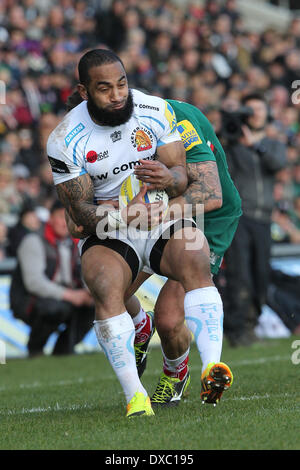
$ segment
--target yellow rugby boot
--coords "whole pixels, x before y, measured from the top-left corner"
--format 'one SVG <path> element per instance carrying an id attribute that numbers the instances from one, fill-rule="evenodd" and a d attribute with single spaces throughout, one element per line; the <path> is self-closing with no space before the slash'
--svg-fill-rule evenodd
<path id="1" fill-rule="evenodd" d="M 131 418 L 131 417 L 142 416 L 153 416 L 154 412 L 151 406 L 151 404 L 149 396 L 145 396 L 144 394 L 140 392 L 136 392 L 135 394 L 127 406 L 127 412 L 126 417 Z"/>

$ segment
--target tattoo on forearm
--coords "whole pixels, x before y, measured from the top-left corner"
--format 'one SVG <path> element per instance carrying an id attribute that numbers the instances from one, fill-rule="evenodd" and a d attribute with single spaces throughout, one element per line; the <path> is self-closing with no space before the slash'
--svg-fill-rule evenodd
<path id="1" fill-rule="evenodd" d="M 96 213 L 98 206 L 93 203 L 94 189 L 92 181 L 89 175 L 86 174 L 57 185 L 58 196 L 72 219 L 78 226 L 82 225 L 84 228 L 84 234 L 88 235 L 95 233 L 97 224 L 102 219 Z"/>
<path id="2" fill-rule="evenodd" d="M 186 185 L 185 168 L 179 166 L 177 167 L 173 167 L 171 170 L 173 179 L 172 181 L 172 185 L 171 185 L 166 189 L 167 195 L 168 193 L 169 198 L 173 198 L 183 193 L 183 189 Z"/>
<path id="3" fill-rule="evenodd" d="M 188 182 L 188 186 L 183 196 L 188 204 L 201 204 L 208 205 L 210 201 L 218 200 L 222 201 L 222 191 L 221 187 L 216 163 L 208 161 L 207 162 L 191 163 L 187 163 Z"/>

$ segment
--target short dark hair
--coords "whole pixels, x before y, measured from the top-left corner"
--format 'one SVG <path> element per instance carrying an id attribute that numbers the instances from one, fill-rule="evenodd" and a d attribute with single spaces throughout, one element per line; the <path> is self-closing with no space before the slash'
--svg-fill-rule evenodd
<path id="1" fill-rule="evenodd" d="M 29 199 L 27 200 L 25 200 L 21 208 L 20 213 L 19 215 L 20 219 L 28 213 L 36 211 L 37 207 L 36 203 L 33 200 Z"/>
<path id="2" fill-rule="evenodd" d="M 109 64 L 117 62 L 120 62 L 124 68 L 122 60 L 112 51 L 107 49 L 93 49 L 84 54 L 81 58 L 78 65 L 78 69 L 79 79 L 80 83 L 86 86 L 90 82 L 89 69 L 96 66 L 100 66 L 104 64 Z"/>
<path id="3" fill-rule="evenodd" d="M 64 209 L 64 205 L 62 204 L 60 200 L 55 200 L 52 205 L 50 209 L 50 214 L 52 214 L 56 211 L 59 210 Z"/>
<path id="4" fill-rule="evenodd" d="M 267 106 L 267 101 L 263 95 L 261 93 L 257 92 L 253 92 L 246 95 L 242 98 L 241 103 L 242 105 L 246 105 L 247 102 L 251 100 L 256 100 L 264 102 Z"/>

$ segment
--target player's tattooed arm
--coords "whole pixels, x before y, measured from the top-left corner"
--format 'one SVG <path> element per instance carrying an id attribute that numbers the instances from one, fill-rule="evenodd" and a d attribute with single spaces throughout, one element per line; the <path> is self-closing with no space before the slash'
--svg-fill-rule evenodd
<path id="1" fill-rule="evenodd" d="M 182 166 L 177 166 L 169 169 L 171 174 L 171 181 L 169 185 L 166 189 L 167 195 L 168 193 L 169 198 L 173 198 L 177 196 L 182 193 L 182 187 L 184 187 L 186 179 L 186 169 Z"/>
<path id="2" fill-rule="evenodd" d="M 56 185 L 58 196 L 72 220 L 77 226 L 83 226 L 82 236 L 87 236 L 96 233 L 96 228 L 98 223 L 105 215 L 101 216 L 97 215 L 97 210 L 98 206 L 94 204 L 94 188 L 92 180 L 88 174 L 85 174 L 78 177 Z"/>
<path id="3" fill-rule="evenodd" d="M 138 166 L 135 167 L 135 174 L 141 181 L 147 183 L 149 190 L 156 189 L 165 189 L 171 199 L 183 193 L 187 186 L 186 157 L 185 151 L 182 142 L 177 141 L 162 146 L 157 149 L 156 158 L 155 160 L 145 160 L 141 159 Z"/>
<path id="4" fill-rule="evenodd" d="M 65 218 L 67 225 L 69 233 L 73 238 L 79 239 L 81 238 L 85 238 L 85 237 L 83 233 L 83 226 L 77 226 L 68 213 L 66 209 L 65 214 Z"/>
<path id="5" fill-rule="evenodd" d="M 170 179 L 169 183 L 165 188 L 168 194 L 169 198 L 173 198 L 183 193 L 187 186 L 188 181 L 187 177 L 186 160 L 186 155 L 184 147 L 181 141 L 177 141 L 157 148 L 157 153 L 158 161 L 164 164 L 168 169 L 170 175 Z"/>
<path id="6" fill-rule="evenodd" d="M 217 163 L 210 161 L 205 162 L 187 163 L 188 182 L 188 186 L 183 195 L 186 203 L 195 205 L 200 204 L 204 204 L 204 212 L 208 212 L 220 208 L 222 205 L 222 190 L 219 178 Z"/>
<path id="7" fill-rule="evenodd" d="M 217 163 L 210 161 L 205 162 L 187 163 L 188 185 L 186 189 L 182 195 L 171 200 L 171 204 L 179 204 L 183 211 L 185 204 L 192 205 L 192 212 L 194 217 L 196 214 L 197 205 L 204 205 L 204 212 L 208 212 L 220 208 L 222 205 L 222 190 L 219 178 Z"/>

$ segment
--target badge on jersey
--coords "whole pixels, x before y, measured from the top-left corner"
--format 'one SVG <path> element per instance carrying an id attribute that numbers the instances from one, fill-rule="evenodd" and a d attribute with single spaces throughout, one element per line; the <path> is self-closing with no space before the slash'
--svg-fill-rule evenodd
<path id="1" fill-rule="evenodd" d="M 175 113 L 171 105 L 166 101 L 165 104 L 165 116 L 169 124 L 171 131 L 171 133 L 175 131 L 177 122 Z"/>
<path id="2" fill-rule="evenodd" d="M 120 140 L 121 140 L 121 132 L 120 130 L 118 131 L 114 131 L 110 136 L 110 137 L 112 140 L 112 142 L 116 142 Z"/>
<path id="3" fill-rule="evenodd" d="M 193 125 L 190 121 L 186 120 L 185 120 L 178 122 L 177 129 L 179 132 L 186 151 L 190 150 L 192 148 L 197 145 L 202 144 L 202 141 Z"/>
<path id="4" fill-rule="evenodd" d="M 144 151 L 148 150 L 152 148 L 153 141 L 153 137 L 150 131 L 145 128 L 143 129 L 142 129 L 138 127 L 132 132 L 131 136 L 131 140 L 133 147 L 137 149 L 138 152 Z"/>

